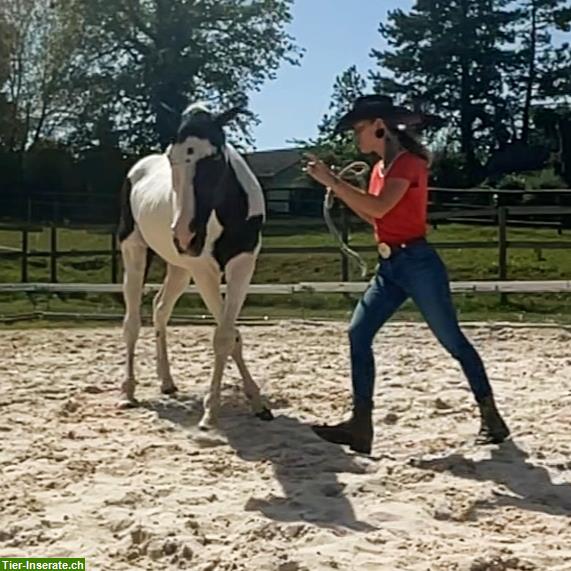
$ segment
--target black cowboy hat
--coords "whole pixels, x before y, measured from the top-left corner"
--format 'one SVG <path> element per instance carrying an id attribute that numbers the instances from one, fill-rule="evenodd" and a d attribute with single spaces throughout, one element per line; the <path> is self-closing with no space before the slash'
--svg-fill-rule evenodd
<path id="1" fill-rule="evenodd" d="M 429 126 L 439 127 L 443 123 L 442 119 L 434 115 L 430 115 L 415 111 L 411 111 L 405 107 L 394 105 L 391 97 L 383 95 L 372 94 L 362 96 L 356 99 L 351 109 L 344 115 L 340 119 L 335 128 L 335 133 L 339 133 L 351 129 L 356 122 L 363 120 L 380 118 L 402 129 L 413 127 L 418 129 Z"/>

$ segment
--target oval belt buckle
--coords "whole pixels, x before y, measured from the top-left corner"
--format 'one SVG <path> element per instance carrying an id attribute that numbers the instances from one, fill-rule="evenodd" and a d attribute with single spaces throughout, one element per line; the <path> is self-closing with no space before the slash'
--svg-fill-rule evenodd
<path id="1" fill-rule="evenodd" d="M 387 259 L 390 257 L 391 253 L 391 249 L 389 245 L 383 242 L 378 244 L 378 250 L 379 254 L 383 259 Z"/>

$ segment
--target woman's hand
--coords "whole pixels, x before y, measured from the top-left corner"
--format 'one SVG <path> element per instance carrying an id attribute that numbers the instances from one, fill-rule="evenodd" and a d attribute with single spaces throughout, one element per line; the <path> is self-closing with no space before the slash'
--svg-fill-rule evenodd
<path id="1" fill-rule="evenodd" d="M 338 179 L 331 169 L 322 161 L 310 152 L 305 155 L 308 160 L 306 166 L 303 170 L 315 180 L 326 187 L 332 187 L 338 180 Z"/>

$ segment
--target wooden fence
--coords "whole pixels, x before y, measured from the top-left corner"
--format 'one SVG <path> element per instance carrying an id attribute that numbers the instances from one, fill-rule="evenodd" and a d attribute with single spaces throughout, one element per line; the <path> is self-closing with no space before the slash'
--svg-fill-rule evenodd
<path id="1" fill-rule="evenodd" d="M 511 215 L 528 215 L 547 217 L 555 215 L 571 215 L 571 207 L 551 206 L 536 207 L 516 206 L 500 206 L 496 208 L 485 208 L 431 213 L 429 218 L 432 225 L 450 221 L 451 216 L 455 221 L 461 222 L 466 217 L 487 217 L 497 223 L 497 240 L 480 241 L 432 242 L 437 249 L 496 249 L 498 262 L 498 280 L 508 280 L 508 253 L 510 249 L 567 249 L 571 251 L 571 240 L 543 241 L 509 241 L 507 232 Z M 20 250 L 0 251 L 0 259 L 20 259 L 20 281 L 26 284 L 29 280 L 29 261 L 33 258 L 49 258 L 49 283 L 58 283 L 58 259 L 73 257 L 108 256 L 110 260 L 110 283 L 117 283 L 119 279 L 119 252 L 113 229 L 108 227 L 97 227 L 93 229 L 100 233 L 107 232 L 109 236 L 109 247 L 105 249 L 89 250 L 60 250 L 58 246 L 58 226 L 52 225 L 49 230 L 50 246 L 48 250 L 40 251 L 30 251 L 29 242 L 29 233 L 40 231 L 41 227 L 19 227 L 7 224 L 0 225 L 0 229 L 7 229 L 21 233 Z M 317 246 L 273 247 L 262 248 L 262 253 L 266 255 L 309 254 L 337 254 L 340 250 L 335 246 Z M 344 241 L 350 245 L 350 219 L 345 209 L 341 209 L 341 214 L 337 218 Z M 349 281 L 349 263 L 346 257 L 340 256 L 340 281 L 345 282 Z M 374 252 L 374 246 L 350 246 L 357 252 L 369 253 Z M 317 219 L 311 226 L 315 227 L 323 223 Z"/>

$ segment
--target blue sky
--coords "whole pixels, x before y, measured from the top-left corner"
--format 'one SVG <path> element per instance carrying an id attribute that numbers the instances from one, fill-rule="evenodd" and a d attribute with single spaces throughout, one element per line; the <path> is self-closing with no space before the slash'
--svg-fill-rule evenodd
<path id="1" fill-rule="evenodd" d="M 291 139 L 307 139 L 316 135 L 318 123 L 327 111 L 335 77 L 354 64 L 363 75 L 373 67 L 373 61 L 369 56 L 371 48 L 386 48 L 378 31 L 379 22 L 387 20 L 387 12 L 399 8 L 409 12 L 414 0 L 295 0 L 293 11 L 293 21 L 287 30 L 306 51 L 299 67 L 285 64 L 278 70 L 277 79 L 263 85 L 260 92 L 253 93 L 250 98 L 250 107 L 259 117 L 262 123 L 253 130 L 256 150 L 266 150 L 293 146 Z M 557 32 L 552 35 L 555 42 L 569 41 L 569 34 Z"/>
<path id="2" fill-rule="evenodd" d="M 407 10 L 413 5 L 412 0 L 296 0 L 293 9 L 293 21 L 288 30 L 300 47 L 305 48 L 305 53 L 300 66 L 283 65 L 278 71 L 277 79 L 266 83 L 259 92 L 251 95 L 250 107 L 259 117 L 262 123 L 253 130 L 257 151 L 292 146 L 287 140 L 310 138 L 316 134 L 317 126 L 328 107 L 334 81 L 337 76 L 353 63 L 363 75 L 373 66 L 373 60 L 368 56 L 372 47 L 382 47 L 378 26 L 380 22 L 386 20 L 387 11 L 400 7 Z"/>

